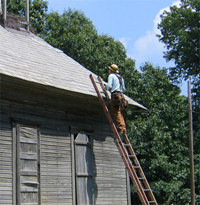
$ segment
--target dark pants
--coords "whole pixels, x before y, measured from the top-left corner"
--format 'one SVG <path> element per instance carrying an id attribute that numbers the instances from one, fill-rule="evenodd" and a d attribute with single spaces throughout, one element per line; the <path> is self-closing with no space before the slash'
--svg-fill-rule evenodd
<path id="1" fill-rule="evenodd" d="M 112 116 L 115 122 L 115 124 L 119 133 L 120 132 L 126 133 L 126 126 L 124 118 L 122 111 L 122 107 L 119 105 L 117 106 L 114 102 L 113 98 L 113 94 L 112 92 L 111 103 L 111 110 Z M 119 97 L 120 99 L 120 94 Z"/>

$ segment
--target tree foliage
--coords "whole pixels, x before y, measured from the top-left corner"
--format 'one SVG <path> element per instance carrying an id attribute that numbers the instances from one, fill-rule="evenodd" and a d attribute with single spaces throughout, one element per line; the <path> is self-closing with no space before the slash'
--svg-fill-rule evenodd
<path id="1" fill-rule="evenodd" d="M 166 45 L 167 49 L 164 56 L 168 62 L 172 60 L 175 62 L 176 67 L 169 68 L 171 77 L 174 81 L 178 82 L 183 79 L 187 81 L 190 77 L 193 85 L 192 93 L 193 92 L 194 107 L 197 112 L 200 112 L 200 58 L 200 0 L 181 0 L 180 7 L 174 6 L 170 7 L 170 11 L 165 11 L 161 16 L 161 22 L 158 26 L 161 32 L 161 35 L 158 35 L 160 41 Z"/>
<path id="2" fill-rule="evenodd" d="M 161 23 L 157 26 L 161 31 L 161 35 L 158 35 L 161 42 L 165 43 L 168 50 L 165 54 L 165 58 L 169 61 L 173 59 L 177 67 L 171 68 L 171 74 L 173 78 L 178 79 L 182 78 L 187 79 L 192 76 L 197 77 L 200 73 L 199 65 L 200 61 L 200 34 L 199 36 L 200 30 L 200 0 L 181 0 L 180 7 L 174 6 L 170 7 L 170 11 L 165 11 L 161 16 Z"/>
<path id="3" fill-rule="evenodd" d="M 167 69 L 162 69 L 159 67 L 154 68 L 152 64 L 147 63 L 141 67 L 141 72 L 136 72 L 132 82 L 127 86 L 128 95 L 133 97 L 137 101 L 141 103 L 149 109 L 147 111 L 137 112 L 129 111 L 127 124 L 128 126 L 128 135 L 134 148 L 146 176 L 158 202 L 158 204 L 189 204 L 190 198 L 190 178 L 189 171 L 190 167 L 189 160 L 189 150 L 188 125 L 187 100 L 184 96 L 180 96 L 180 89 L 170 82 L 170 78 L 167 73 Z M 200 162 L 196 154 L 196 177 L 199 169 L 198 167 Z M 136 204 L 138 199 L 135 195 L 133 197 Z"/>
<path id="4" fill-rule="evenodd" d="M 58 48 L 71 57 L 87 68 L 99 75 L 106 77 L 107 75 L 105 74 L 108 69 L 108 66 L 113 63 L 117 63 L 118 65 L 126 59 L 126 52 L 124 47 L 122 43 L 114 40 L 114 38 L 107 35 L 98 35 L 97 31 L 94 26 L 91 20 L 89 20 L 81 11 L 69 9 L 64 11 L 62 15 L 56 12 L 51 12 L 48 17 L 46 23 L 45 31 L 43 31 L 41 37 L 45 39 L 45 41 Z"/>
<path id="5" fill-rule="evenodd" d="M 158 35 L 160 41 L 164 43 L 167 47 L 167 51 L 164 56 L 168 62 L 169 61 L 174 60 L 176 67 L 169 68 L 170 74 L 171 79 L 175 82 L 179 82 L 183 79 L 186 80 L 190 78 L 192 83 L 192 97 L 193 115 L 193 119 L 194 151 L 196 155 L 195 162 L 199 159 L 200 153 L 200 88 L 200 0 L 181 0 L 181 3 L 179 7 L 175 6 L 170 7 L 170 11 L 165 11 L 161 16 L 161 23 L 157 26 L 161 31 L 161 35 Z M 197 177 L 196 189 L 198 194 L 200 194 L 200 175 L 197 171 L 196 175 Z M 199 168 L 196 169 L 199 170 Z"/>
<path id="6" fill-rule="evenodd" d="M 55 47 L 59 48 L 60 49 L 65 53 L 72 57 L 76 60 L 81 59 L 77 62 L 79 62 L 83 59 L 87 58 L 87 56 L 90 56 L 93 48 L 91 46 L 92 42 L 93 42 L 97 35 L 97 33 L 92 23 L 89 19 L 87 19 L 83 13 L 69 9 L 70 10 L 66 11 L 61 15 L 59 13 L 55 12 L 50 13 L 46 22 L 46 24 L 44 32 L 42 33 L 42 37 L 48 42 Z"/>

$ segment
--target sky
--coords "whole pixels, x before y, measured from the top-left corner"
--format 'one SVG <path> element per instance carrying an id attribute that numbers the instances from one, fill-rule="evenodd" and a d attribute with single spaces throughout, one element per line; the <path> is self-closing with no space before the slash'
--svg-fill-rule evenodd
<path id="1" fill-rule="evenodd" d="M 69 8 L 73 9 L 78 10 L 84 13 L 86 17 L 90 19 L 97 30 L 99 35 L 104 34 L 114 37 L 114 39 L 122 42 L 125 47 L 127 51 L 127 56 L 135 60 L 136 60 L 136 69 L 146 62 L 151 62 L 154 66 L 167 67 L 174 66 L 174 62 L 167 62 L 163 57 L 163 52 L 166 51 L 165 44 L 158 41 L 158 37 L 155 36 L 161 32 L 157 29 L 157 25 L 160 21 L 160 13 L 161 15 L 165 9 L 169 11 L 169 7 L 173 5 L 179 5 L 180 0 L 47 0 L 49 4 L 48 5 L 48 12 L 56 11 L 63 15 L 64 10 Z M 187 95 L 187 83 L 184 83 L 181 88 L 182 90 L 182 95 Z"/>

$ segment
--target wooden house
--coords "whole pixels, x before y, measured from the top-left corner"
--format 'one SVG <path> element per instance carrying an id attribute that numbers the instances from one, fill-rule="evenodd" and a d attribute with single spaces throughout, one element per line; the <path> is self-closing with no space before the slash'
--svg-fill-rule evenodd
<path id="1" fill-rule="evenodd" d="M 91 72 L 61 51 L 49 45 L 43 40 L 30 32 L 8 28 L 0 27 L 0 122 L 0 205 L 34 205 L 38 204 L 47 205 L 79 205 L 92 204 L 117 205 L 130 204 L 129 189 L 129 180 L 126 173 L 125 167 L 114 141 L 114 136 L 100 104 L 95 91 L 89 77 Z M 131 109 L 144 108 L 143 106 L 128 98 Z"/>

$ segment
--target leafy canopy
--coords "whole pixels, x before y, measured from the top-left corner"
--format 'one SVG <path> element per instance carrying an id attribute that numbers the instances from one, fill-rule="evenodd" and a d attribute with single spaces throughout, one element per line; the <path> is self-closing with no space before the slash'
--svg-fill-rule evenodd
<path id="1" fill-rule="evenodd" d="M 181 0 L 180 6 L 174 6 L 170 7 L 170 11 L 165 11 L 161 16 L 161 22 L 158 26 L 161 32 L 161 35 L 158 35 L 160 41 L 164 43 L 167 47 L 167 51 L 164 56 L 168 62 L 169 61 L 173 60 L 176 66 L 169 68 L 170 74 L 171 79 L 175 82 L 181 82 L 183 78 L 185 80 L 191 78 L 192 86 L 192 96 L 193 114 L 194 144 L 195 152 L 200 154 L 200 148 L 198 144 L 200 144 L 200 105 L 200 0 Z"/>
<path id="2" fill-rule="evenodd" d="M 168 51 L 166 52 L 164 57 L 169 61 L 174 60 L 176 67 L 170 69 L 172 77 L 176 79 L 183 77 L 184 79 L 188 79 L 190 76 L 197 77 L 200 73 L 199 62 L 200 64 L 200 0 L 181 0 L 180 7 L 174 6 L 170 7 L 170 11 L 165 11 L 161 16 L 161 23 L 157 26 L 161 31 L 161 35 L 158 35 L 160 41 L 166 44 Z"/>
<path id="3" fill-rule="evenodd" d="M 102 76 L 103 78 L 107 78 L 107 68 L 110 64 L 115 63 L 119 65 L 126 60 L 126 51 L 122 43 L 114 40 L 114 38 L 107 35 L 98 35 L 97 31 L 92 22 L 81 12 L 77 10 L 73 10 L 69 8 L 69 9 L 64 11 L 62 15 L 56 12 L 49 13 L 46 23 L 45 30 L 41 33 L 41 37 L 46 41 L 55 47 L 59 48 L 65 53 L 77 61 L 84 66 L 97 74 Z"/>
<path id="4" fill-rule="evenodd" d="M 135 72 L 134 77 L 128 82 L 127 89 L 128 95 L 132 97 L 138 102 L 142 103 L 149 110 L 140 112 L 134 111 L 128 111 L 127 117 L 128 135 L 150 185 L 159 204 L 175 204 L 179 205 L 186 204 L 188 205 L 190 200 L 190 187 L 189 180 L 190 176 L 189 171 L 189 150 L 188 127 L 187 100 L 184 96 L 180 96 L 180 89 L 170 82 L 170 77 L 168 74 L 167 69 L 162 69 L 159 67 L 154 67 L 149 62 L 140 67 L 142 72 Z M 199 160 L 199 155 L 196 153 L 195 170 L 196 170 L 195 177 L 197 180 L 200 161 Z M 138 200 L 137 194 L 133 194 L 133 200 L 135 204 L 140 204 Z"/>

